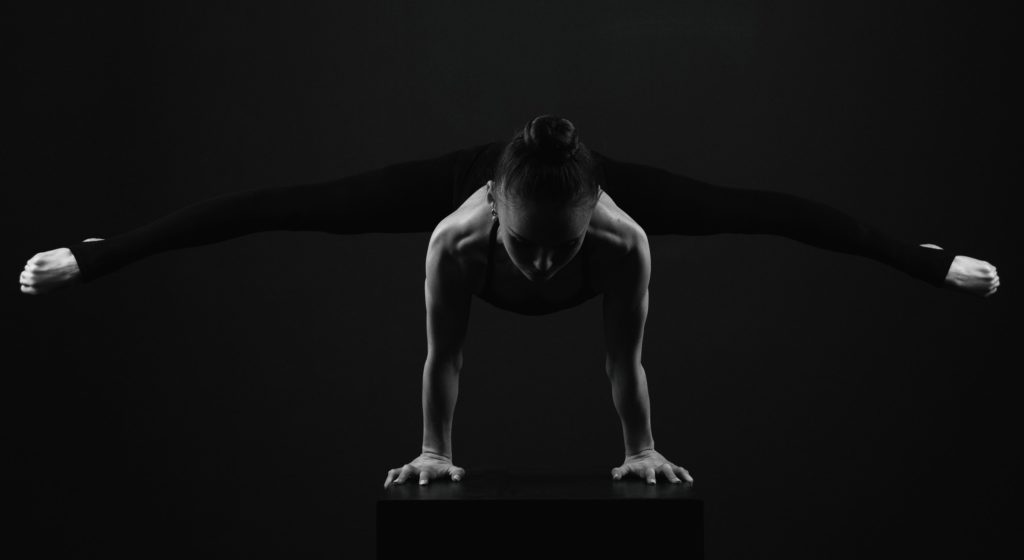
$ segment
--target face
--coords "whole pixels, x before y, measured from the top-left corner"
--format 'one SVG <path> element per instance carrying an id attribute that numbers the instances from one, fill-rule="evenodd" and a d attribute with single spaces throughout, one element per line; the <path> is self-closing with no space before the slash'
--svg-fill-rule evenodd
<path id="1" fill-rule="evenodd" d="M 494 197 L 489 186 L 488 191 L 488 201 L 497 212 L 499 225 L 498 234 L 512 262 L 532 282 L 542 282 L 549 279 L 574 258 L 582 246 L 594 208 L 588 205 L 581 207 L 559 207 L 523 201 L 512 205 L 500 197 Z"/>

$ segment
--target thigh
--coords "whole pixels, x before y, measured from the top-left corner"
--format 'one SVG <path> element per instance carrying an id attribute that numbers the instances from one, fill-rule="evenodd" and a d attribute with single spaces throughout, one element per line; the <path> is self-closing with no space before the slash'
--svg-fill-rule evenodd
<path id="1" fill-rule="evenodd" d="M 668 234 L 680 234 L 697 235 L 714 233 L 720 230 L 728 203 L 730 189 L 711 185 L 695 179 L 654 166 L 617 160 L 595 153 L 598 164 L 598 173 L 604 189 L 626 213 L 630 215 L 649 235 Z"/>

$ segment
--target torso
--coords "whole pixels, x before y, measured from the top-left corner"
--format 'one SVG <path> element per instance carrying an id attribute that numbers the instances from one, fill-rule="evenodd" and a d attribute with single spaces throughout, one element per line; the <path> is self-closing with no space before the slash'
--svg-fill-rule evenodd
<path id="1" fill-rule="evenodd" d="M 582 246 L 574 258 L 546 282 L 539 284 L 529 281 L 512 262 L 502 244 L 502 236 L 498 234 L 492 256 L 494 260 L 489 281 L 487 277 L 488 250 L 493 223 L 486 197 L 486 186 L 482 186 L 469 196 L 462 205 L 440 223 L 437 228 L 452 228 L 445 237 L 452 246 L 453 252 L 459 260 L 466 282 L 474 294 L 495 306 L 525 314 L 545 314 L 576 305 L 604 291 L 605 272 L 612 263 L 635 243 L 636 236 L 644 234 L 636 222 L 617 206 L 607 193 L 603 193 L 595 208 Z"/>

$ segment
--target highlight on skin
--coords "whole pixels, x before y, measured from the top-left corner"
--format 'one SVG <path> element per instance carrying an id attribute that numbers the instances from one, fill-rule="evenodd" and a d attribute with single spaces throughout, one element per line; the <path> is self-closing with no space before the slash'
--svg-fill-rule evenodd
<path id="1" fill-rule="evenodd" d="M 494 180 L 488 183 L 488 201 L 498 218 L 498 235 L 512 262 L 531 281 L 540 282 L 549 279 L 575 257 L 584 242 L 591 217 L 601 192 L 595 174 L 595 159 L 570 120 L 546 114 L 534 118 L 508 140 L 496 166 Z"/>
<path id="2" fill-rule="evenodd" d="M 531 281 L 542 282 L 551 278 L 577 255 L 585 241 L 587 231 L 596 201 L 589 205 L 560 205 L 550 202 L 518 201 L 512 204 L 500 194 L 500 189 L 494 193 L 492 206 L 498 214 L 499 229 L 498 234 L 506 251 L 514 265 Z"/>

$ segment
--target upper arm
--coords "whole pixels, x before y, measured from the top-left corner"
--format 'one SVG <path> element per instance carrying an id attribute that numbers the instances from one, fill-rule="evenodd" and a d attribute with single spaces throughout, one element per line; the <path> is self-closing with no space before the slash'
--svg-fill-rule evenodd
<path id="1" fill-rule="evenodd" d="M 640 366 L 643 334 L 648 310 L 649 295 L 648 290 L 651 271 L 651 262 L 648 239 L 645 232 L 638 227 L 631 236 L 628 250 L 619 258 L 619 262 L 609 268 L 603 300 L 603 316 L 606 353 L 606 372 L 611 373 L 612 366 Z"/>
<path id="2" fill-rule="evenodd" d="M 424 291 L 425 299 L 428 354 L 426 359 L 453 363 L 457 368 L 461 368 L 462 358 L 462 347 L 466 332 L 471 301 L 471 291 L 450 239 L 451 231 L 440 225 L 431 236 L 426 257 Z"/>

